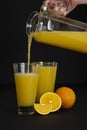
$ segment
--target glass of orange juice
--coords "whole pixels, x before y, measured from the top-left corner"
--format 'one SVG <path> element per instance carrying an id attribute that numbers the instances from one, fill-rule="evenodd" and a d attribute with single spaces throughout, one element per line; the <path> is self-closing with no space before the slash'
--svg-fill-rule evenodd
<path id="1" fill-rule="evenodd" d="M 55 88 L 55 86 L 56 76 L 58 63 L 56 62 L 39 62 L 39 76 L 38 85 L 37 92 L 36 101 L 39 102 L 39 100 L 42 94 L 44 94 L 46 92 L 53 92 Z"/>
<path id="2" fill-rule="evenodd" d="M 30 115 L 34 113 L 34 109 L 33 106 L 35 102 L 36 98 L 37 89 L 38 85 L 38 69 L 35 69 L 37 65 L 36 63 L 30 64 L 29 65 L 26 63 L 15 63 L 13 64 L 14 72 L 15 81 L 16 91 L 17 98 L 18 110 L 18 114 L 22 114 L 20 115 L 27 114 L 25 115 L 29 114 L 30 114 Z"/>

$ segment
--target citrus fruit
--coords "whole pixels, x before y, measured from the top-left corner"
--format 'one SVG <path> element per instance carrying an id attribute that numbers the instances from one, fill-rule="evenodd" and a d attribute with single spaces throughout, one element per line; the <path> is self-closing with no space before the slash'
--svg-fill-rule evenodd
<path id="1" fill-rule="evenodd" d="M 42 115 L 46 115 L 50 113 L 52 108 L 52 105 L 50 104 L 44 104 L 34 103 L 34 108 L 36 111 L 38 113 Z"/>
<path id="2" fill-rule="evenodd" d="M 69 87 L 63 86 L 59 88 L 54 92 L 57 94 L 61 97 L 62 101 L 62 108 L 68 109 L 72 107 L 74 104 L 76 100 L 76 95 L 73 89 L 72 89 Z"/>
<path id="3" fill-rule="evenodd" d="M 59 95 L 53 92 L 47 92 L 43 94 L 40 98 L 40 104 L 52 104 L 52 107 L 51 112 L 54 112 L 58 110 L 59 109 L 60 109 L 62 102 L 61 98 L 59 97 L 61 96 L 57 96 Z"/>

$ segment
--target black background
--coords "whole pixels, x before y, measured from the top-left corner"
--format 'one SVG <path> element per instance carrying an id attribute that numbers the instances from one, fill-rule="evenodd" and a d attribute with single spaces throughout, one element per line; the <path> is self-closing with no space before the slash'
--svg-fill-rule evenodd
<path id="1" fill-rule="evenodd" d="M 25 0 L 12 0 L 4 1 L 4 0 L 0 2 L 0 48 L 0 84 L 11 84 L 14 82 L 13 73 L 13 68 L 12 64 L 15 62 L 26 62 L 27 60 L 27 36 L 25 32 L 25 27 L 27 18 L 30 13 L 35 10 L 39 11 L 41 5 L 43 1 L 41 0 L 31 0 L 33 1 Z M 34 61 L 57 61 L 58 63 L 58 68 L 57 79 L 56 83 L 62 83 L 66 84 L 71 83 L 87 84 L 87 76 L 86 78 L 87 70 L 87 54 L 80 53 L 78 52 L 70 51 L 66 49 L 50 46 L 44 44 L 40 44 L 36 43 L 33 39 L 33 42 L 31 50 L 31 62 Z M 68 17 L 79 20 L 85 22 L 87 22 L 87 5 L 79 5 L 68 15 L 66 16 Z"/>

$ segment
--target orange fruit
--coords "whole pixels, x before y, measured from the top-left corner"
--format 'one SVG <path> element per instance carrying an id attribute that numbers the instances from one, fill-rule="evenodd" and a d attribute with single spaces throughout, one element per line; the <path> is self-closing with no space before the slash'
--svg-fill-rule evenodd
<path id="1" fill-rule="evenodd" d="M 75 103 L 76 99 L 76 95 L 74 91 L 75 90 L 70 89 L 72 88 L 65 86 L 63 86 L 59 88 L 54 92 L 57 94 L 61 97 L 62 101 L 62 108 L 67 109 L 71 108 Z"/>
<path id="2" fill-rule="evenodd" d="M 40 98 L 40 104 L 52 104 L 52 107 L 51 112 L 54 112 L 60 109 L 61 107 L 62 101 L 59 95 L 53 92 L 47 92 L 43 94 Z"/>
<path id="3" fill-rule="evenodd" d="M 36 111 L 38 113 L 42 115 L 46 115 L 50 113 L 52 108 L 52 105 L 50 104 L 44 104 L 34 103 L 34 108 Z"/>

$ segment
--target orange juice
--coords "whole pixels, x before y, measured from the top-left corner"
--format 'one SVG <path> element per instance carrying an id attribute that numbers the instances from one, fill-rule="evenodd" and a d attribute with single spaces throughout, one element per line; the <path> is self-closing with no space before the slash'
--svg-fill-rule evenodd
<path id="1" fill-rule="evenodd" d="M 26 106 L 33 106 L 34 102 L 35 102 L 37 89 L 38 81 L 38 74 L 32 73 L 15 73 L 15 78 L 16 88 L 17 96 L 18 106 L 23 106 L 21 107 Z"/>
<path id="2" fill-rule="evenodd" d="M 37 95 L 37 99 L 36 97 L 38 103 L 39 101 L 39 100 L 42 94 L 46 92 L 50 92 L 48 91 L 53 92 L 54 91 L 55 83 L 56 75 L 57 67 L 55 66 L 40 66 L 39 71 L 39 77 L 38 84 Z"/>
<path id="3" fill-rule="evenodd" d="M 73 31 L 43 31 L 39 32 L 36 32 L 34 36 L 34 39 L 38 42 L 40 42 L 46 44 L 57 46 L 72 50 L 78 51 L 83 53 L 87 53 L 87 32 Z"/>

